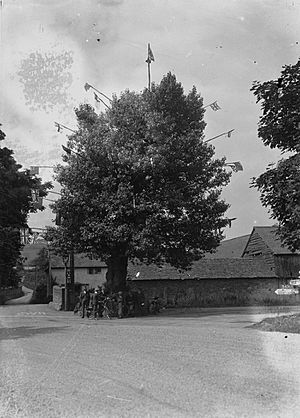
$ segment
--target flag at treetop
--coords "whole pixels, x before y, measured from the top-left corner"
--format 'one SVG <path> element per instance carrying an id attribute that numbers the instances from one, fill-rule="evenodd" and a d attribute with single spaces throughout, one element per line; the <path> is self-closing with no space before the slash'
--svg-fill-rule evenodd
<path id="1" fill-rule="evenodd" d="M 84 87 L 87 92 L 92 86 L 90 84 L 86 83 L 85 83 Z"/>
<path id="2" fill-rule="evenodd" d="M 66 147 L 63 145 L 62 146 L 63 150 L 68 154 L 71 155 L 71 149 Z"/>
<path id="3" fill-rule="evenodd" d="M 94 93 L 94 97 L 96 101 L 96 102 L 100 103 L 102 101 L 96 93 Z"/>
<path id="4" fill-rule="evenodd" d="M 56 128 L 57 126 L 57 132 L 61 132 L 62 129 L 59 123 L 55 122 L 54 123 Z"/>
<path id="5" fill-rule="evenodd" d="M 217 103 L 217 101 L 214 102 L 209 105 L 210 107 L 213 111 L 217 111 L 221 109 L 221 108 Z"/>
<path id="6" fill-rule="evenodd" d="M 30 174 L 33 175 L 39 175 L 39 166 L 30 166 Z"/>
<path id="7" fill-rule="evenodd" d="M 155 61 L 153 53 L 150 46 L 150 43 L 148 43 L 148 56 L 146 61 L 149 65 L 151 62 L 151 61 Z"/>
<path id="8" fill-rule="evenodd" d="M 225 164 L 231 167 L 233 171 L 237 172 L 239 171 L 243 171 L 243 167 L 241 163 L 239 161 L 233 162 L 232 162 Z"/>

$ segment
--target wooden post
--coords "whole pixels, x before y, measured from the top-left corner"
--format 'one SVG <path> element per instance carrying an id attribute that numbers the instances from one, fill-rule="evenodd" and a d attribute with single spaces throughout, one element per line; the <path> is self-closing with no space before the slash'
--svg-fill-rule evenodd
<path id="1" fill-rule="evenodd" d="M 48 269 L 47 286 L 47 299 L 49 299 L 51 298 L 52 288 L 52 278 L 51 263 L 50 250 L 48 247 Z"/>
<path id="2" fill-rule="evenodd" d="M 150 92 L 151 80 L 151 73 L 150 68 L 151 62 L 148 58 L 147 62 L 148 66 L 148 89 Z"/>
<path id="3" fill-rule="evenodd" d="M 69 288 L 70 292 L 69 299 L 69 309 L 74 309 L 75 303 L 75 288 L 74 284 L 75 280 L 74 281 L 75 275 L 74 256 L 74 250 L 71 250 L 70 255 L 70 281 Z"/>

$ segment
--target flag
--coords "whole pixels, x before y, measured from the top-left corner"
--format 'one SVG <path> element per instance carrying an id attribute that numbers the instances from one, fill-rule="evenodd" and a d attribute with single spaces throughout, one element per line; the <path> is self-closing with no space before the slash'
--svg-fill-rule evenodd
<path id="1" fill-rule="evenodd" d="M 155 61 L 154 56 L 149 43 L 148 44 L 148 56 L 146 61 L 149 65 L 151 62 L 151 61 Z"/>
<path id="2" fill-rule="evenodd" d="M 63 150 L 68 154 L 71 155 L 71 149 L 66 147 L 63 145 L 62 146 Z"/>
<path id="3" fill-rule="evenodd" d="M 230 138 L 232 133 L 234 130 L 233 128 L 232 130 L 228 131 L 227 134 L 228 138 Z"/>
<path id="4" fill-rule="evenodd" d="M 210 107 L 213 111 L 217 111 L 221 109 L 221 108 L 217 103 L 217 101 L 214 102 L 209 105 Z"/>
<path id="5" fill-rule="evenodd" d="M 94 92 L 94 97 L 96 101 L 96 102 L 100 103 L 101 101 L 101 100 L 97 94 L 95 93 Z"/>
<path id="6" fill-rule="evenodd" d="M 237 219 L 238 218 L 227 218 L 229 228 L 231 228 L 232 222 L 233 221 Z"/>
<path id="7" fill-rule="evenodd" d="M 87 92 L 92 86 L 90 84 L 86 83 L 85 83 L 84 87 Z"/>
<path id="8" fill-rule="evenodd" d="M 33 175 L 39 175 L 39 166 L 30 166 L 30 174 Z"/>
<path id="9" fill-rule="evenodd" d="M 60 124 L 56 122 L 54 122 L 54 123 L 57 128 L 57 132 L 61 132 L 62 129 Z"/>
<path id="10" fill-rule="evenodd" d="M 238 161 L 234 162 L 228 163 L 226 165 L 230 167 L 231 167 L 234 172 L 243 171 L 243 167 L 241 163 Z"/>

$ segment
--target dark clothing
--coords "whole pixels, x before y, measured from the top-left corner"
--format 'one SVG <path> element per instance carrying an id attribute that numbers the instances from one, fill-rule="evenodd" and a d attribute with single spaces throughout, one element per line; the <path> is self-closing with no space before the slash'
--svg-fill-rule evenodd
<path id="1" fill-rule="evenodd" d="M 118 318 L 122 318 L 123 316 L 123 297 L 122 295 L 118 295 L 117 299 L 118 311 Z"/>
<path id="2" fill-rule="evenodd" d="M 87 308 L 88 310 L 90 299 L 89 291 L 85 290 L 81 292 L 80 296 L 81 304 L 82 314 L 82 318 L 84 318 Z"/>

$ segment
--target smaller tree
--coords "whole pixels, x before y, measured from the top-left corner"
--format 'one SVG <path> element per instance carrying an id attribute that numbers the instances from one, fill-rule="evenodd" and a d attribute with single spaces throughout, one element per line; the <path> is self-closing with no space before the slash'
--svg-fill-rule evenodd
<path id="1" fill-rule="evenodd" d="M 300 60 L 294 65 L 284 66 L 279 79 L 265 82 L 254 82 L 252 90 L 262 108 L 262 113 L 258 126 L 258 135 L 266 146 L 280 149 L 283 153 L 287 152 L 292 153 L 286 158 L 282 159 L 272 168 L 268 167 L 266 171 L 252 181 L 252 187 L 256 187 L 261 194 L 261 203 L 268 208 L 271 218 L 278 220 L 279 224 L 278 234 L 283 244 L 287 245 L 292 251 L 300 250 L 300 97 L 299 93 L 300 85 Z"/>
<path id="2" fill-rule="evenodd" d="M 13 156 L 13 151 L 5 147 L 0 148 L 0 286 L 15 285 L 18 280 L 16 268 L 22 246 L 20 232 L 21 229 L 28 228 L 27 222 L 28 214 L 40 210 L 44 209 L 42 205 L 37 205 L 34 196 L 38 196 L 41 198 L 47 195 L 47 189 L 52 187 L 50 182 L 42 184 L 41 179 L 31 175 L 29 170 L 21 170 L 22 166 L 16 162 Z M 0 140 L 4 140 L 5 136 L 4 132 L 0 129 Z"/>

